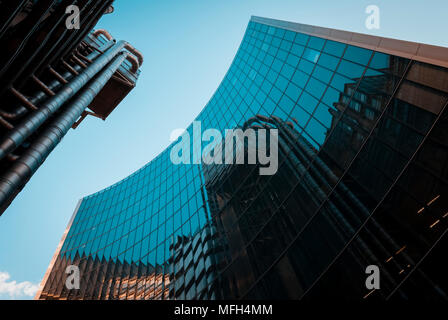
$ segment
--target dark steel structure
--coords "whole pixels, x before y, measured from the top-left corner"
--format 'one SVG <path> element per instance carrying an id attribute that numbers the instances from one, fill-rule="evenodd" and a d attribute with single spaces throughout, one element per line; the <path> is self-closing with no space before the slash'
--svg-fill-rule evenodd
<path id="1" fill-rule="evenodd" d="M 125 41 L 116 42 L 106 30 L 91 31 L 103 14 L 113 12 L 112 1 L 86 0 L 39 0 L 37 1 L 0 1 L 0 44 L 2 49 L 0 53 L 0 98 L 2 102 L 0 108 L 0 215 L 4 212 L 11 202 L 71 127 L 75 129 L 88 114 L 104 120 L 135 86 L 143 60 L 143 55 Z M 79 29 L 67 27 L 73 20 L 67 8 L 75 4 L 79 10 Z"/>
<path id="2" fill-rule="evenodd" d="M 191 125 L 177 141 L 144 167 L 123 180 L 80 201 L 42 282 L 36 299 L 286 299 L 405 300 L 409 299 L 448 300 L 446 249 L 448 244 L 448 49 L 439 47 L 257 17 L 253 17 L 231 67 L 214 95 L 197 118 L 204 130 L 212 128 L 222 133 L 229 128 L 251 129 L 258 137 L 265 130 L 278 132 L 278 169 L 274 175 L 259 175 L 260 164 L 173 164 L 170 155 L 177 143 L 186 143 L 193 155 L 197 152 L 194 141 L 198 126 Z M 68 290 L 65 285 L 67 266 L 79 266 L 81 278 L 79 290 Z M 380 269 L 381 289 L 369 289 L 366 285 L 366 267 L 376 265 Z"/>

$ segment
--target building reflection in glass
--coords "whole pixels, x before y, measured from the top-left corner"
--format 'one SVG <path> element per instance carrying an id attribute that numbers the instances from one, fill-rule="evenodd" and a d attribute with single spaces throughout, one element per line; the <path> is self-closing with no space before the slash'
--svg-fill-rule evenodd
<path id="1" fill-rule="evenodd" d="M 340 299 L 447 299 L 448 282 L 444 276 L 448 202 L 447 184 L 448 173 L 447 122 L 448 72 L 446 68 L 362 48 L 264 24 L 251 21 L 236 57 L 218 90 L 196 120 L 201 122 L 203 130 L 213 127 L 222 131 L 232 128 L 279 129 L 279 169 L 274 176 L 259 176 L 258 165 L 173 165 L 169 159 L 170 147 L 141 169 L 113 186 L 83 199 L 45 281 L 40 298 L 125 299 L 311 299 L 328 297 Z M 72 263 L 82 266 L 84 286 L 76 293 L 63 293 L 64 267 Z M 365 286 L 367 265 L 378 265 L 381 271 L 381 290 L 367 290 Z M 186 130 L 193 136 L 193 126 Z"/>

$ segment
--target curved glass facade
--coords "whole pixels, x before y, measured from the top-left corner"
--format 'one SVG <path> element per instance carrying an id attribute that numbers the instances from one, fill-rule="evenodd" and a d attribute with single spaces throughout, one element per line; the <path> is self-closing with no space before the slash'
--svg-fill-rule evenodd
<path id="1" fill-rule="evenodd" d="M 235 128 L 277 129 L 279 167 L 273 176 L 258 175 L 259 165 L 173 164 L 170 159 L 171 146 L 145 166 L 125 179 L 106 189 L 82 199 L 44 280 L 40 299 L 138 299 L 319 298 L 325 296 L 353 299 L 375 299 L 423 297 L 432 298 L 447 298 L 447 283 L 441 266 L 448 220 L 447 124 L 448 72 L 445 68 L 336 41 L 259 22 L 252 19 L 234 61 L 218 89 L 196 120 L 201 122 L 202 129 L 213 128 L 222 131 Z M 80 290 L 68 290 L 64 287 L 66 266 L 74 264 L 80 267 Z M 365 285 L 367 265 L 377 265 L 381 271 L 381 290 L 367 290 Z M 187 130 L 191 137 L 196 134 L 191 126 Z"/>

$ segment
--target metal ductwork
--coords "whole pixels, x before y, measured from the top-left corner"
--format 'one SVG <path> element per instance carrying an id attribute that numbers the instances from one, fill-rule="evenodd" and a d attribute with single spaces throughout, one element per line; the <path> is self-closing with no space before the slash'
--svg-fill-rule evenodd
<path id="1" fill-rule="evenodd" d="M 26 114 L 28 109 L 21 105 L 20 105 L 13 110 L 14 111 L 8 112 L 0 110 L 0 116 L 10 120 L 18 119 Z M 112 41 L 109 41 L 102 46 L 98 51 L 94 51 L 87 56 L 88 59 L 93 60 L 99 56 L 101 51 L 106 51 L 116 42 Z M 44 99 L 48 97 L 44 92 L 40 91 L 31 98 L 29 100 L 32 104 L 37 105 L 45 100 Z M 61 88 L 61 80 L 54 80 L 48 84 L 48 88 L 55 91 Z M 73 77 L 70 72 L 66 72 L 61 76 L 65 79 L 69 79 Z M 73 66 L 77 71 L 81 71 L 81 67 L 77 66 Z"/>
<path id="2" fill-rule="evenodd" d="M 103 29 L 98 29 L 96 30 L 91 34 L 96 38 L 100 37 L 98 36 L 100 35 L 104 35 L 106 39 L 110 41 L 110 40 L 114 39 L 113 38 L 107 30 Z"/>
<path id="3" fill-rule="evenodd" d="M 120 41 L 97 59 L 86 69 L 67 84 L 54 96 L 45 103 L 37 110 L 24 119 L 21 123 L 0 140 L 0 160 L 4 158 L 7 154 L 11 152 L 22 143 L 55 112 L 68 100 L 71 98 L 90 80 L 125 47 L 126 41 Z"/>
<path id="4" fill-rule="evenodd" d="M 139 64 L 140 67 L 143 63 L 143 54 L 128 43 L 126 43 L 125 48 L 130 51 L 133 55 L 137 57 Z"/>
<path id="5" fill-rule="evenodd" d="M 112 0 L 86 0 L 0 1 L 0 45 L 5 48 L 0 55 L 0 96 L 2 103 L 0 110 L 0 216 L 24 185 L 71 127 L 76 128 L 88 114 L 106 121 L 109 115 L 134 88 L 140 73 L 139 69 L 143 61 L 143 55 L 125 41 L 116 42 L 106 30 L 101 29 L 94 32 L 93 28 L 104 14 L 113 12 Z M 80 28 L 76 30 L 66 28 L 66 6 L 71 4 L 80 7 Z"/>
<path id="6" fill-rule="evenodd" d="M 16 160 L 11 168 L 7 173 L 0 177 L 0 205 L 3 207 L 9 204 L 15 196 L 37 170 L 47 157 L 89 105 L 100 91 L 106 84 L 121 65 L 129 53 L 125 52 L 120 52 L 109 59 L 105 57 L 101 60 L 108 62 L 113 59 L 104 70 L 99 73 L 86 88 L 82 90 L 78 97 L 65 108 L 46 128 L 32 144 L 22 156 Z M 111 52 L 115 52 L 119 48 L 124 46 L 123 41 L 114 47 Z M 70 89 L 64 88 L 68 91 Z"/>
<path id="7" fill-rule="evenodd" d="M 143 54 L 128 43 L 127 42 L 125 48 L 131 52 L 137 59 L 138 60 L 138 64 L 137 69 L 143 64 Z M 97 38 L 101 35 L 103 35 L 106 39 L 110 40 L 109 41 L 113 39 L 113 38 L 107 30 L 102 29 L 98 29 L 94 31 L 92 35 L 96 38 Z M 133 59 L 132 58 L 131 56 L 128 60 L 129 60 Z M 132 60 L 131 63 L 133 63 Z"/>

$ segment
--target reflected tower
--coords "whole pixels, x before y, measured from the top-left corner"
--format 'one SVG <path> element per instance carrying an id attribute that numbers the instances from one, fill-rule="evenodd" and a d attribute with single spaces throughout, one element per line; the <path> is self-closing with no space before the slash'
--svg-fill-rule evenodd
<path id="1" fill-rule="evenodd" d="M 448 284 L 444 275 L 447 264 L 445 260 L 448 201 L 448 149 L 446 131 L 448 116 L 448 49 L 437 47 L 257 17 L 252 17 L 234 61 L 218 89 L 198 117 L 203 129 L 214 128 L 223 133 L 227 128 L 278 129 L 278 172 L 271 176 L 259 176 L 258 165 L 183 164 L 175 165 L 170 161 L 170 146 L 147 165 L 120 182 L 81 200 L 49 268 L 36 299 L 314 299 L 326 297 L 351 300 L 370 299 L 447 299 Z M 82 277 L 79 290 L 64 289 L 65 267 L 72 264 L 79 266 Z M 366 268 L 376 264 L 381 270 L 381 290 L 369 290 L 365 288 Z M 191 137 L 199 133 L 191 126 L 187 130 Z"/>

